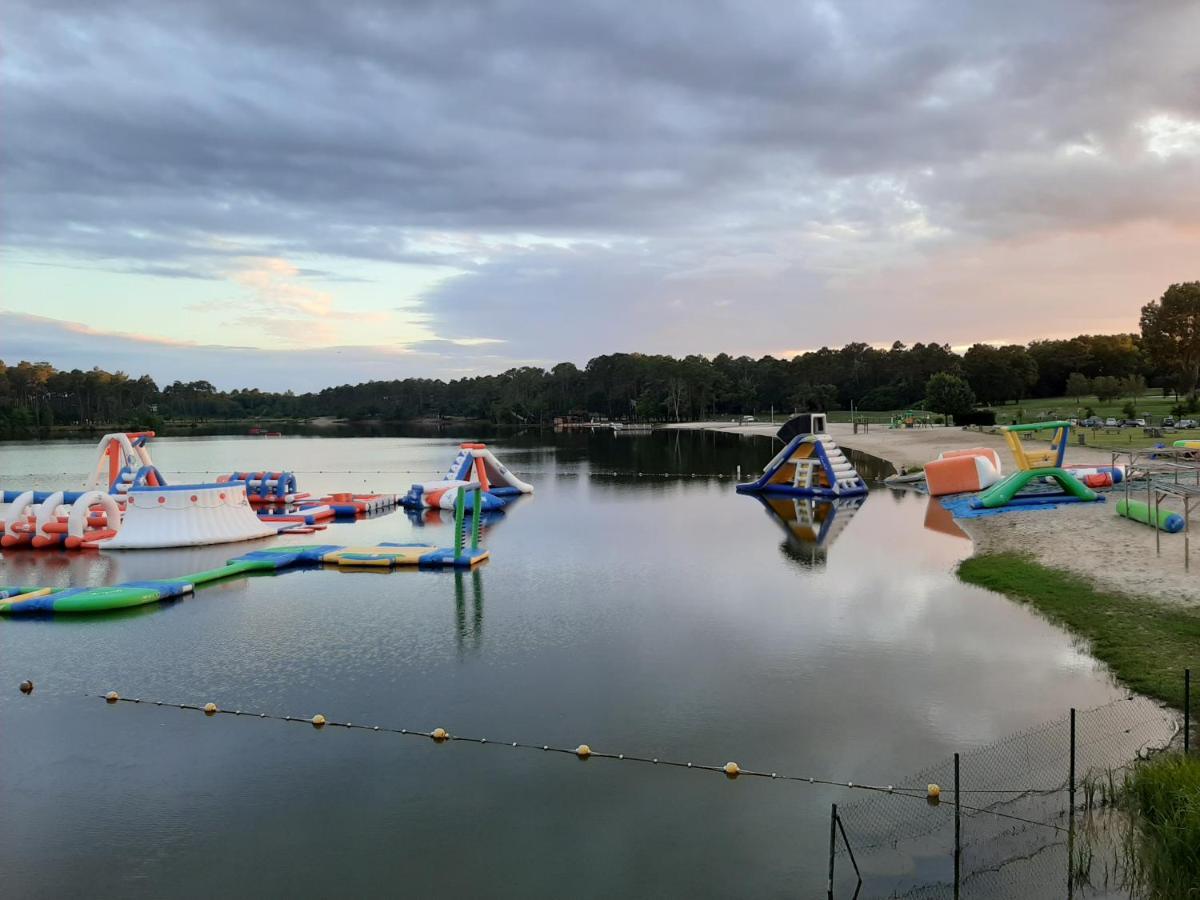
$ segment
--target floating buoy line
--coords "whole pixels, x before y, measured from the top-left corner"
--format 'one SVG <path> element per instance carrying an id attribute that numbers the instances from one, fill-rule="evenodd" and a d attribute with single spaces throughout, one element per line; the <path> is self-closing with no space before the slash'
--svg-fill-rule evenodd
<path id="1" fill-rule="evenodd" d="M 460 743 L 573 756 L 582 761 L 600 759 L 720 774 L 732 781 L 742 777 L 834 787 L 872 792 L 924 801 L 931 805 L 939 805 L 953 790 L 942 789 L 938 785 L 914 786 L 881 785 L 743 768 L 737 761 L 714 764 L 595 750 L 587 742 L 568 747 L 519 741 L 500 740 L 456 734 L 440 726 L 429 730 L 331 720 L 323 714 L 295 715 L 225 708 L 214 702 L 190 703 L 124 696 L 113 690 L 101 694 L 84 694 L 90 698 L 103 700 L 110 705 L 126 704 L 152 706 L 183 711 L 199 711 L 207 717 L 227 716 L 308 725 L 316 730 L 329 728 L 375 732 L 419 738 L 439 744 Z M 1063 831 L 1067 830 L 1053 823 L 1029 819 L 985 807 L 979 807 L 961 803 L 959 809 Z M 971 793 L 1004 794 L 1061 793 L 1066 788 L 999 789 L 961 790 L 962 795 Z M 22 694 L 33 693 L 33 683 L 27 680 L 18 685 Z"/>

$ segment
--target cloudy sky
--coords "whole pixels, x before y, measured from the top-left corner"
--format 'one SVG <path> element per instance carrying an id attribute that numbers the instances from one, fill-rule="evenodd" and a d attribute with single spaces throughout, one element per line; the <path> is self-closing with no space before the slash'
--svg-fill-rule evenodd
<path id="1" fill-rule="evenodd" d="M 620 351 L 779 354 L 848 342 L 1016 340 L 1136 328 L 1138 308 L 1175 281 L 1200 279 L 1200 4 L 1193 2 L 752 2 L 405 2 L 6 0 L 0 11 L 0 357 L 151 372 L 159 381 L 205 377 L 219 385 L 306 389 L 375 377 L 454 376 Z"/>

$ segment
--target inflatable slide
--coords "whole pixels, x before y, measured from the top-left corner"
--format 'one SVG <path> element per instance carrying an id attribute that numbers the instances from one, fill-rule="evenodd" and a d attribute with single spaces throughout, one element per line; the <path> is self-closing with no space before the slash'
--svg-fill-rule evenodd
<path id="1" fill-rule="evenodd" d="M 767 465 L 758 480 L 736 485 L 738 493 L 773 494 L 833 498 L 867 494 L 867 485 L 838 445 L 825 433 L 826 417 L 822 412 L 797 416 L 780 428 L 778 435 L 787 444 Z"/>
<path id="2" fill-rule="evenodd" d="M 459 494 L 477 482 L 482 488 L 482 510 L 487 511 L 500 509 L 516 496 L 532 493 L 533 487 L 511 473 L 483 443 L 463 443 L 442 480 L 432 482 L 414 484 L 400 502 L 407 508 L 430 508 L 453 509 Z"/>

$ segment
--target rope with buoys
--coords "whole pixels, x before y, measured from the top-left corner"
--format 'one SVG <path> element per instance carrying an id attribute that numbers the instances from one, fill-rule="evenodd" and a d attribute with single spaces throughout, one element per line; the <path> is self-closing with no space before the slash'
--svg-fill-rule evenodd
<path id="1" fill-rule="evenodd" d="M 455 734 L 440 726 L 429 730 L 336 721 L 320 713 L 312 715 L 292 715 L 224 708 L 211 701 L 202 704 L 174 702 L 156 699 L 122 697 L 116 690 L 99 695 L 86 694 L 112 705 L 120 704 L 145 705 L 188 711 L 200 711 L 210 718 L 218 715 L 309 725 L 317 730 L 328 728 L 376 732 L 423 738 L 438 744 L 459 743 L 570 755 L 582 761 L 601 759 L 720 774 L 733 781 L 742 776 L 775 781 L 802 783 L 874 792 L 939 804 L 945 795 L 954 793 L 935 784 L 919 787 L 873 784 L 743 768 L 739 763 L 708 764 L 631 754 L 597 751 L 584 742 L 572 748 L 521 741 L 498 740 Z M 1027 824 L 1038 825 L 1057 831 L 1067 831 L 1058 825 L 1001 812 L 995 809 L 960 803 L 960 808 L 969 812 L 982 813 Z M 1047 789 L 978 790 L 978 793 L 1059 793 L 1066 788 Z M 21 688 L 23 694 L 32 692 L 32 682 L 23 682 Z M 23 688 L 28 683 L 30 691 Z"/>

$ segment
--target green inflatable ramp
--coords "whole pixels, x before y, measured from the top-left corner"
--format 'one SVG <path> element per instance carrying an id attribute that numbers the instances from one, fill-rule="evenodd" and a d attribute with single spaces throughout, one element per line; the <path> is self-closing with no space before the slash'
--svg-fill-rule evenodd
<path id="1" fill-rule="evenodd" d="M 1091 502 L 1100 499 L 1099 495 L 1071 473 L 1061 468 L 1047 467 L 1014 472 L 982 493 L 970 503 L 972 507 L 992 509 L 1010 505 L 1047 505 L 1065 502 Z M 1056 481 L 1062 489 L 1061 493 L 1035 493 L 1024 496 L 1017 495 L 1032 482 L 1039 481 L 1044 478 L 1050 478 Z"/>

